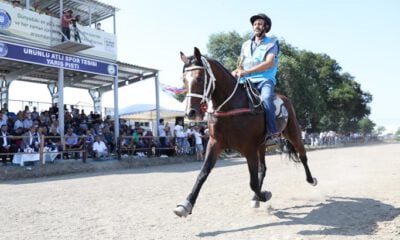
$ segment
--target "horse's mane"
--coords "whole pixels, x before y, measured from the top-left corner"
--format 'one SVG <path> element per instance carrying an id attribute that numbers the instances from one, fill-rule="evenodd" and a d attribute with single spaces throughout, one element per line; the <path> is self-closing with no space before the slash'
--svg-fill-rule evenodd
<path id="1" fill-rule="evenodd" d="M 222 69 L 225 74 L 229 76 L 231 80 L 236 81 L 236 80 L 229 70 L 226 69 L 218 60 L 208 57 L 204 56 L 208 61 L 213 63 L 217 65 L 220 69 Z M 196 66 L 203 66 L 203 64 L 202 62 L 197 60 L 195 56 L 192 56 L 188 57 L 189 61 L 188 63 L 184 65 L 183 69 L 184 69 L 192 64 Z"/>
<path id="2" fill-rule="evenodd" d="M 236 81 L 236 80 L 230 71 L 225 68 L 218 60 L 210 58 L 207 58 L 208 61 L 209 59 L 209 61 L 214 63 L 215 64 L 220 68 L 221 68 L 226 75 L 228 75 L 231 80 Z"/>

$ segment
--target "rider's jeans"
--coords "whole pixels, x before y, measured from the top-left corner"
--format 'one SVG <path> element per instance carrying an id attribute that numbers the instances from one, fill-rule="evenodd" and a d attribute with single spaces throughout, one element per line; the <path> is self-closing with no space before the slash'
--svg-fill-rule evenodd
<path id="1" fill-rule="evenodd" d="M 273 103 L 273 99 L 275 94 L 274 91 L 274 83 L 270 80 L 266 80 L 262 81 L 254 84 L 254 85 L 260 93 L 263 100 L 263 105 L 265 109 L 265 118 L 267 130 L 267 134 L 269 135 L 273 135 L 278 133 L 277 126 L 276 128 L 275 110 L 275 106 Z"/>

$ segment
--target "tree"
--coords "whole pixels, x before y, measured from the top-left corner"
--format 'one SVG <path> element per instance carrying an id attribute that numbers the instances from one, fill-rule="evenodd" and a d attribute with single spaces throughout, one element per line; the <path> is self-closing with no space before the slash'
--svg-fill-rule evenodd
<path id="1" fill-rule="evenodd" d="M 383 126 L 379 126 L 375 129 L 375 133 L 378 135 L 382 135 L 386 130 L 387 129 Z"/>
<path id="2" fill-rule="evenodd" d="M 209 38 L 209 43 L 207 44 L 207 48 L 210 55 L 212 57 L 219 61 L 226 68 L 231 71 L 237 68 L 237 64 L 238 56 L 240 55 L 241 47 L 242 43 L 246 40 L 250 38 L 250 33 L 245 34 L 244 36 L 240 36 L 240 34 L 235 31 L 225 33 L 220 33 L 212 34 Z"/>
<path id="3" fill-rule="evenodd" d="M 372 133 L 373 130 L 376 124 L 371 121 L 368 117 L 365 117 L 358 121 L 358 125 L 359 131 L 360 133 L 367 134 Z"/>

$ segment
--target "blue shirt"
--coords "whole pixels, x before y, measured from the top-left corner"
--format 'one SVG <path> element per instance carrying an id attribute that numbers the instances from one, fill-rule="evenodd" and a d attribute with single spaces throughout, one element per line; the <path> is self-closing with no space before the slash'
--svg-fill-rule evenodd
<path id="1" fill-rule="evenodd" d="M 242 65 L 244 70 L 247 70 L 255 66 L 260 64 L 265 61 L 268 54 L 274 54 L 275 56 L 274 63 L 272 67 L 264 71 L 252 73 L 245 76 L 244 78 L 249 80 L 254 83 L 260 82 L 267 79 L 271 80 L 276 85 L 276 76 L 278 63 L 279 45 L 279 41 L 275 38 L 264 37 L 262 41 L 258 44 L 254 42 L 254 37 L 242 44 L 241 56 L 243 59 Z M 243 79 L 240 80 L 243 81 Z"/>

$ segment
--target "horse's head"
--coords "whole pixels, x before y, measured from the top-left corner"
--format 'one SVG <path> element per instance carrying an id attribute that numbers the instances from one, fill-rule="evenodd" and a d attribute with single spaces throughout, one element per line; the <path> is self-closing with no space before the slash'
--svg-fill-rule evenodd
<path id="1" fill-rule="evenodd" d="M 212 91 L 211 89 L 212 79 L 209 78 L 204 65 L 204 58 L 201 54 L 198 48 L 194 48 L 194 56 L 186 57 L 182 52 L 180 53 L 182 61 L 184 62 L 183 75 L 183 81 L 185 86 L 187 90 L 187 95 L 186 116 L 190 119 L 202 119 L 206 110 L 207 104 Z"/>

